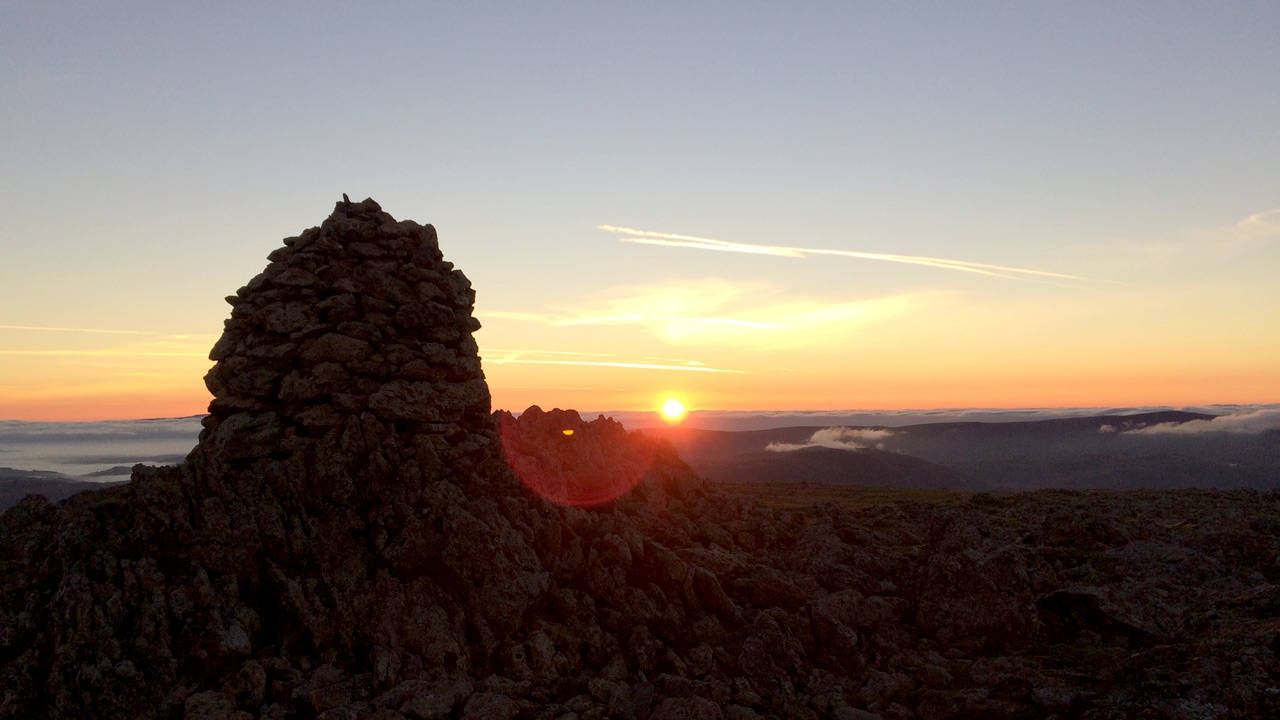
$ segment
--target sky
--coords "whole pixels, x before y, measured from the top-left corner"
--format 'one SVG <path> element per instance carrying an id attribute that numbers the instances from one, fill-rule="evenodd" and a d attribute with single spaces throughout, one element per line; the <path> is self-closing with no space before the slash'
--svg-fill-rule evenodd
<path id="1" fill-rule="evenodd" d="M 259 272 L 281 240 L 322 222 L 342 194 L 376 199 L 393 217 L 435 224 L 445 254 L 477 287 L 478 341 L 496 409 L 651 410 L 673 395 L 699 410 L 807 410 L 1259 404 L 1280 402 L 1280 38 L 1280 3 L 1151 3 L 594 3 L 64 2 L 0 0 L 0 420 L 83 420 L 189 416 L 205 411 L 207 356 L 230 309 L 223 300 Z"/>

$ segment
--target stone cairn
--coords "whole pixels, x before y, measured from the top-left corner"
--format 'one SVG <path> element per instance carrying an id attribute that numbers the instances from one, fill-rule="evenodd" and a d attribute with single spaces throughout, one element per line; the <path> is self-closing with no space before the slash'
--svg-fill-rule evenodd
<path id="1" fill-rule="evenodd" d="M 234 308 L 210 357 L 217 363 L 205 377 L 213 398 L 194 459 L 212 473 L 252 466 L 281 473 L 269 463 L 298 457 L 321 492 L 353 492 L 350 462 L 325 463 L 325 452 L 339 448 L 361 426 L 382 425 L 406 441 L 393 456 L 378 457 L 398 467 L 409 461 L 435 469 L 454 467 L 493 443 L 489 396 L 472 334 L 480 325 L 471 315 L 475 296 L 468 279 L 441 256 L 434 227 L 409 221 L 397 222 L 370 199 L 361 203 L 341 202 L 325 223 L 291 239 L 269 256 L 270 266 L 227 300 Z M 385 475 L 391 468 L 379 466 L 371 473 Z"/>

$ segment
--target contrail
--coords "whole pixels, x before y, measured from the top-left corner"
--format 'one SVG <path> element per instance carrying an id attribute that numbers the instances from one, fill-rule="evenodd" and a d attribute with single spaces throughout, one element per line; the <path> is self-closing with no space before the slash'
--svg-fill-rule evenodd
<path id="1" fill-rule="evenodd" d="M 802 258 L 806 252 L 798 248 L 744 244 L 698 237 L 638 230 L 630 228 L 605 225 L 599 225 L 598 229 L 630 236 L 622 239 L 629 242 L 640 242 L 644 244 L 663 245 L 675 247 L 691 247 L 705 249 Z"/>
<path id="2" fill-rule="evenodd" d="M 947 269 L 1009 279 L 1020 279 L 1019 276 L 1028 276 L 1087 281 L 1091 278 L 1066 274 L 950 259 L 905 255 L 797 247 L 761 245 L 733 242 L 701 237 L 655 232 L 601 224 L 598 229 L 622 235 L 621 241 L 653 245 L 800 258 L 816 255 L 837 256 L 894 262 Z"/>

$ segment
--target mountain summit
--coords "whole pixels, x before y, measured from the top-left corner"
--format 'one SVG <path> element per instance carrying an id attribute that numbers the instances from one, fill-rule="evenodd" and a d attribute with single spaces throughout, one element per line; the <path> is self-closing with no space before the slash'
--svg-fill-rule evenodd
<path id="1" fill-rule="evenodd" d="M 471 284 L 441 256 L 432 227 L 395 221 L 374 203 L 343 200 L 324 224 L 285 241 L 264 271 L 236 294 L 206 382 L 214 395 L 198 444 L 181 466 L 134 468 L 130 484 L 76 495 L 56 505 L 31 495 L 0 516 L 0 718 L 155 718 L 193 720 L 681 720 L 1094 717 L 1277 716 L 1274 611 L 1280 596 L 1280 503 L 1274 494 L 935 494 L 936 502 L 805 502 L 804 487 L 732 493 L 707 486 L 683 464 L 670 443 L 565 410 L 492 413 L 475 343 Z"/>

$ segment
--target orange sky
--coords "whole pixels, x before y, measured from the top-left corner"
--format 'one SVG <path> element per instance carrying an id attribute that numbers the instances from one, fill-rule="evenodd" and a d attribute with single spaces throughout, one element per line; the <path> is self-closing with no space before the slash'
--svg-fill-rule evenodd
<path id="1" fill-rule="evenodd" d="M 1080 6 L 1030 2 L 996 9 L 956 4 L 826 3 L 802 13 L 783 3 L 741 4 L 730 23 L 716 4 L 534 5 L 513 14 L 482 4 L 381 4 L 352 13 L 336 6 L 177 4 L 161 13 L 145 4 L 0 3 L 0 81 L 5 99 L 0 134 L 0 419 L 93 419 L 191 415 L 205 411 L 207 356 L 230 309 L 222 300 L 259 272 L 281 240 L 322 222 L 343 193 L 376 199 L 394 217 L 435 224 L 445 258 L 464 270 L 477 289 L 478 340 L 496 407 L 567 406 L 586 411 L 652 409 L 673 393 L 693 408 L 796 410 L 1280 403 L 1280 104 L 1276 100 L 1280 3 L 1171 5 L 1155 15 L 1144 5 Z"/>
<path id="2" fill-rule="evenodd" d="M 520 364 L 512 359 L 562 357 L 481 350 L 495 408 L 519 411 L 533 404 L 590 411 L 656 409 L 669 397 L 679 398 L 693 410 L 826 410 L 997 407 L 1113 407 L 1159 405 L 1254 404 L 1279 402 L 1275 341 L 1255 354 L 1222 355 L 1189 348 L 1148 348 L 1128 355 L 1100 347 L 1065 348 L 1061 343 L 988 352 L 972 347 L 914 348 L 868 331 L 861 341 L 882 347 L 880 351 L 835 342 L 798 352 L 717 349 L 706 367 L 736 372 L 710 372 L 603 365 Z M 88 420 L 186 416 L 205 412 L 209 398 L 201 379 L 211 362 L 190 355 L 132 357 L 102 352 L 94 355 L 50 356 L 0 356 L 6 378 L 26 378 L 24 385 L 6 385 L 0 395 L 0 418 L 31 420 Z M 482 338 L 500 330 L 488 326 L 479 333 Z M 1143 362 L 1149 352 L 1159 363 Z"/>

